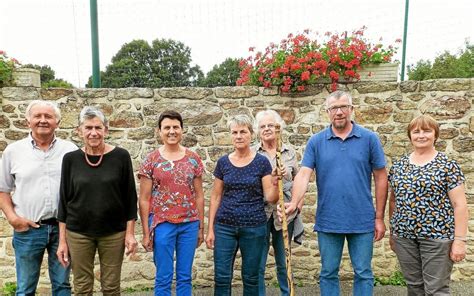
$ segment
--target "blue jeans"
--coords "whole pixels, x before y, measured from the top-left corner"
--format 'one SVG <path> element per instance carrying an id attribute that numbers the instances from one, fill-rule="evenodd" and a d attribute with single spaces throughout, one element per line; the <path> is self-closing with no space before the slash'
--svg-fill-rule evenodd
<path id="1" fill-rule="evenodd" d="M 318 240 L 322 266 L 320 274 L 320 287 L 321 295 L 328 296 L 336 296 L 340 295 L 339 278 L 339 268 L 341 261 L 344 243 L 347 238 L 349 253 L 354 272 L 353 295 L 363 296 L 368 295 L 373 295 L 373 291 L 374 279 L 371 267 L 371 262 L 373 251 L 373 244 L 374 232 L 346 234 L 318 232 Z"/>
<path id="2" fill-rule="evenodd" d="M 259 277 L 259 295 L 263 296 L 266 295 L 265 278 L 265 271 L 270 244 L 270 235 L 274 252 L 274 256 L 276 265 L 277 277 L 280 289 L 281 295 L 284 296 L 290 295 L 289 292 L 286 264 L 286 258 L 285 249 L 282 230 L 277 231 L 274 226 L 274 219 L 272 215 L 267 222 L 267 232 L 260 263 Z M 291 239 L 293 231 L 294 221 L 288 223 L 288 236 L 291 245 Z"/>
<path id="3" fill-rule="evenodd" d="M 194 221 L 175 224 L 167 222 L 161 223 L 157 225 L 154 231 L 154 245 L 153 249 L 154 261 L 156 268 L 154 295 L 160 296 L 171 295 L 171 288 L 173 277 L 173 269 L 174 255 L 176 251 L 176 296 L 192 296 L 192 267 L 198 239 L 199 221 Z"/>
<path id="4" fill-rule="evenodd" d="M 215 236 L 214 251 L 214 261 L 215 269 L 214 274 L 215 284 L 214 295 L 221 296 L 230 296 L 235 258 L 238 250 L 240 249 L 242 264 L 241 273 L 243 285 L 243 295 L 249 296 L 258 295 L 259 291 L 259 265 L 265 240 L 266 232 L 266 224 L 254 227 L 241 227 L 218 224 L 215 224 L 214 229 Z"/>
<path id="5" fill-rule="evenodd" d="M 16 295 L 34 295 L 36 290 L 40 274 L 41 266 L 45 250 L 48 252 L 48 265 L 49 275 L 52 286 L 52 295 L 58 296 L 71 295 L 71 287 L 69 282 L 70 268 L 64 268 L 59 262 L 56 255 L 59 239 L 59 230 L 58 226 L 42 225 L 38 228 L 31 228 L 24 232 L 14 232 L 13 237 L 13 245 L 15 253 L 17 280 L 17 286 Z"/>

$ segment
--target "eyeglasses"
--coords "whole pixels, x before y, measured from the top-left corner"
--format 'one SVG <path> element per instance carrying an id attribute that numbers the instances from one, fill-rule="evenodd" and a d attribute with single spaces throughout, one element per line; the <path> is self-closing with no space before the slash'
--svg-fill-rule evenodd
<path id="1" fill-rule="evenodd" d="M 275 128 L 275 124 L 271 123 L 269 124 L 264 124 L 259 126 L 260 130 L 263 130 L 267 128 L 271 129 Z"/>
<path id="2" fill-rule="evenodd" d="M 352 105 L 342 105 L 340 106 L 334 106 L 327 108 L 327 111 L 333 114 L 336 113 L 337 113 L 338 109 L 339 109 L 343 112 L 345 113 L 346 112 L 351 108 L 352 108 Z"/>

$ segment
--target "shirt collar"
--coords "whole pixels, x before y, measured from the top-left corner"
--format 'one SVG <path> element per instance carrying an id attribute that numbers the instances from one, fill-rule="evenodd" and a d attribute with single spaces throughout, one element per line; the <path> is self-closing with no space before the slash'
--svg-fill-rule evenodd
<path id="1" fill-rule="evenodd" d="M 361 137 L 361 130 L 359 125 L 358 125 L 353 121 L 351 121 L 352 125 L 352 129 L 350 133 L 348 134 L 347 138 L 354 137 L 352 136 L 359 138 Z M 332 125 L 329 125 L 326 132 L 326 139 L 328 140 L 332 138 L 339 138 L 339 137 L 335 135 L 332 129 Z"/>
<path id="2" fill-rule="evenodd" d="M 265 152 L 265 151 L 261 142 L 258 142 L 255 147 L 256 147 L 256 151 L 259 152 Z M 282 143 L 281 153 L 282 152 L 290 149 L 288 147 L 286 144 Z"/>
<path id="3" fill-rule="evenodd" d="M 36 142 L 32 136 L 32 135 L 31 131 L 28 135 L 29 142 L 30 142 L 33 148 L 39 149 L 38 144 L 37 146 Z M 49 147 L 50 150 L 54 145 L 56 143 L 57 139 L 55 135 L 53 135 L 53 139 L 50 144 Z"/>

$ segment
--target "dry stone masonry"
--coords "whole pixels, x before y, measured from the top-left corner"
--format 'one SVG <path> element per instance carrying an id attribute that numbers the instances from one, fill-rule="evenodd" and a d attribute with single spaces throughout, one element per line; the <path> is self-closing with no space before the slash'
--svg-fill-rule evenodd
<path id="1" fill-rule="evenodd" d="M 40 98 L 57 102 L 62 112 L 62 118 L 57 135 L 82 145 L 76 131 L 78 113 L 84 105 L 95 105 L 102 109 L 110 121 L 109 143 L 126 148 L 132 156 L 134 168 L 137 169 L 143 157 L 161 143 L 155 131 L 158 115 L 166 109 L 174 109 L 183 114 L 186 134 L 183 143 L 201 156 L 207 171 L 205 176 L 206 210 L 209 204 L 209 194 L 212 181 L 212 174 L 217 158 L 232 150 L 230 135 L 226 126 L 229 117 L 242 113 L 254 116 L 258 111 L 270 108 L 280 113 L 287 124 L 283 134 L 284 141 L 295 148 L 300 159 L 310 136 L 327 126 L 328 120 L 323 104 L 328 92 L 328 85 L 315 85 L 306 92 L 295 95 L 279 95 L 277 89 L 265 89 L 256 87 L 180 88 L 147 89 L 141 88 L 113 89 L 41 89 L 34 86 L 0 88 L 0 152 L 4 150 L 7 144 L 25 137 L 28 132 L 24 112 L 30 100 Z M 471 219 L 469 223 L 470 234 L 474 233 L 474 117 L 473 113 L 474 95 L 474 79 L 449 79 L 418 82 L 373 82 L 339 85 L 340 89 L 345 89 L 353 93 L 355 109 L 355 121 L 377 132 L 382 141 L 389 164 L 411 149 L 406 134 L 406 127 L 412 118 L 421 113 L 430 114 L 440 122 L 442 131 L 436 147 L 458 161 L 467 177 L 466 188 Z M 302 246 L 293 245 L 293 268 L 296 284 L 316 284 L 319 272 L 319 255 L 315 234 L 312 230 L 316 201 L 315 186 L 313 182 L 306 196 L 303 214 L 305 225 L 305 238 Z M 151 253 L 145 253 L 142 247 L 135 256 L 125 259 L 122 275 L 122 287 L 153 287 L 154 269 Z M 15 264 L 12 246 L 12 229 L 4 218 L 0 216 L 0 287 L 6 283 L 15 281 Z M 395 255 L 390 249 L 387 238 L 375 244 L 373 264 L 376 277 L 388 277 L 398 268 Z M 213 268 L 212 253 L 203 245 L 197 250 L 193 271 L 194 286 L 211 286 L 213 282 Z M 467 260 L 454 266 L 453 280 L 474 280 L 474 246 L 470 235 Z M 266 277 L 268 283 L 276 283 L 274 260 L 270 253 Z M 350 279 L 352 275 L 346 249 L 341 270 L 342 279 Z M 44 264 L 40 283 L 41 291 L 48 291 L 48 275 Z M 240 285 L 240 261 L 236 260 L 235 283 Z M 141 240 L 141 225 L 137 223 L 137 238 Z M 96 271 L 97 279 L 101 275 Z"/>

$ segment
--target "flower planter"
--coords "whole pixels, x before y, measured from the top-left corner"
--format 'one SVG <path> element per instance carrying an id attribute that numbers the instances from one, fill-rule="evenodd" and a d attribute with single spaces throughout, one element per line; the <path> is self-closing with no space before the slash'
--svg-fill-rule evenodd
<path id="1" fill-rule="evenodd" d="M 357 72 L 360 74 L 360 81 L 364 82 L 365 81 L 397 81 L 399 64 L 397 63 L 383 63 L 377 64 L 368 65 Z"/>
<path id="2" fill-rule="evenodd" d="M 14 86 L 23 87 L 41 87 L 40 75 L 40 71 L 35 69 L 27 68 L 18 68 L 14 69 L 12 74 L 13 78 L 13 84 Z"/>

